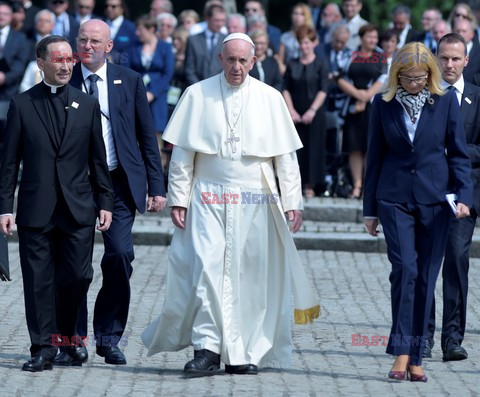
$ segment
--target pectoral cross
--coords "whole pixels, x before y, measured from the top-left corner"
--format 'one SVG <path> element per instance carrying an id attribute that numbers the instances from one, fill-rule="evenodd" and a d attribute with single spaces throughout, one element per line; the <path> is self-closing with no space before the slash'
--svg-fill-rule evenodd
<path id="1" fill-rule="evenodd" d="M 232 147 L 232 153 L 236 153 L 236 142 L 239 142 L 240 140 L 240 138 L 236 136 L 235 135 L 233 130 L 230 131 L 230 136 L 226 141 L 226 143 L 230 143 Z"/>

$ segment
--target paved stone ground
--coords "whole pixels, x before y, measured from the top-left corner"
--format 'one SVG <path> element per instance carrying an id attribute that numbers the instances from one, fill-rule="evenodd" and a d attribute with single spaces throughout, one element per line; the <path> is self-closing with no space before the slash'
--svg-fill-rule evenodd
<path id="1" fill-rule="evenodd" d="M 115 367 L 105 364 L 101 358 L 94 355 L 94 348 L 89 346 L 90 360 L 81 368 L 57 368 L 37 374 L 21 372 L 20 367 L 28 358 L 29 340 L 25 323 L 21 277 L 18 261 L 18 244 L 11 243 L 10 254 L 13 282 L 0 284 L 0 396 L 232 396 L 356 396 L 455 395 L 459 396 L 478 395 L 480 374 L 480 293 L 477 287 L 480 281 L 480 260 L 474 259 L 471 264 L 469 306 L 466 340 L 464 344 L 470 355 L 469 360 L 443 364 L 440 351 L 436 346 L 433 359 L 424 362 L 429 381 L 425 385 L 407 382 L 393 383 L 386 376 L 392 362 L 382 346 L 352 346 L 352 335 L 358 334 L 369 337 L 388 335 L 390 320 L 388 273 L 390 266 L 384 254 L 325 251 L 301 251 L 301 255 L 318 294 L 322 307 L 322 317 L 312 326 L 293 326 L 294 340 L 293 366 L 288 371 L 264 370 L 257 376 L 235 376 L 225 375 L 196 379 L 183 379 L 182 374 L 183 364 L 192 356 L 191 348 L 175 353 L 164 353 L 148 358 L 139 338 L 139 334 L 150 320 L 159 313 L 165 291 L 165 261 L 168 248 L 156 246 L 137 246 L 132 281 L 132 302 L 128 328 L 128 344 L 125 348 L 128 365 Z M 95 276 L 89 297 L 90 308 L 100 284 L 99 262 L 102 252 L 99 244 L 94 252 Z M 437 315 L 440 319 L 441 306 L 439 302 Z M 435 339 L 439 346 L 439 334 Z"/>

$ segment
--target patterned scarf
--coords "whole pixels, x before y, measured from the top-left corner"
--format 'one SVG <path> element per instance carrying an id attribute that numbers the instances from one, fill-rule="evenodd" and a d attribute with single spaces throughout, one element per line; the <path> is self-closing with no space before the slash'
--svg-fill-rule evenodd
<path id="1" fill-rule="evenodd" d="M 408 92 L 399 84 L 397 89 L 396 94 L 401 101 L 405 108 L 413 124 L 415 124 L 418 118 L 418 114 L 423 107 L 425 103 L 430 97 L 430 92 L 427 84 L 418 94 L 412 94 Z"/>

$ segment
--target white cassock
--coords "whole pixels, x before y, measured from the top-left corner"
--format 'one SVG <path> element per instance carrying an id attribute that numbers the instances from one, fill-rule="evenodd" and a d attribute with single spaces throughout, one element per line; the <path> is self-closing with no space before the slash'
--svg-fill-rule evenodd
<path id="1" fill-rule="evenodd" d="M 262 367 L 286 368 L 290 365 L 292 348 L 291 333 L 291 275 L 295 305 L 295 321 L 306 324 L 319 316 L 320 307 L 310 287 L 285 219 L 284 211 L 303 209 L 300 177 L 296 155 L 301 144 L 282 96 L 274 89 L 248 76 L 242 85 L 235 87 L 228 84 L 223 73 L 188 87 L 180 100 L 163 136 L 165 140 L 175 145 L 170 163 L 168 205 L 186 207 L 186 229 L 175 229 L 168 258 L 166 298 L 160 316 L 143 331 L 142 338 L 150 356 L 161 351 L 177 351 L 191 345 L 197 350 L 207 349 L 221 355 L 222 362 L 231 365 L 253 364 Z M 276 185 L 275 172 L 279 180 L 281 199 Z"/>

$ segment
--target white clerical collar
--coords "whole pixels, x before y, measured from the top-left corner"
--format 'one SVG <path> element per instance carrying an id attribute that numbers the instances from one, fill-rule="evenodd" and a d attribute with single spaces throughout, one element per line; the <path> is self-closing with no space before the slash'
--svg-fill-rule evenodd
<path id="1" fill-rule="evenodd" d="M 106 81 L 107 77 L 107 62 L 106 62 L 95 72 L 93 72 L 88 69 L 82 64 L 81 65 L 82 74 L 84 81 L 92 74 L 95 74 L 99 76 L 100 80 L 105 81 Z"/>
<path id="2" fill-rule="evenodd" d="M 56 94 L 57 90 L 58 89 L 66 85 L 54 85 L 47 82 L 45 81 L 47 80 L 43 79 L 43 83 L 51 89 L 51 93 Z"/>
<path id="3" fill-rule="evenodd" d="M 236 86 L 232 85 L 226 80 L 224 72 L 221 72 L 221 81 L 227 88 L 232 89 L 244 88 L 245 87 L 249 84 L 249 81 L 250 77 L 248 73 L 244 81 L 240 85 Z"/>

